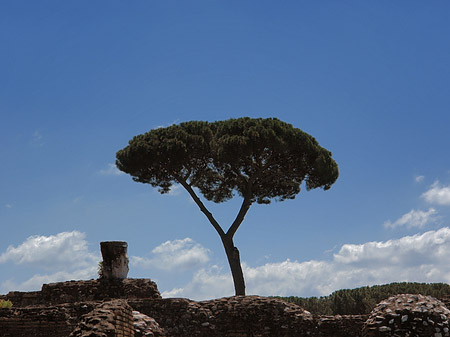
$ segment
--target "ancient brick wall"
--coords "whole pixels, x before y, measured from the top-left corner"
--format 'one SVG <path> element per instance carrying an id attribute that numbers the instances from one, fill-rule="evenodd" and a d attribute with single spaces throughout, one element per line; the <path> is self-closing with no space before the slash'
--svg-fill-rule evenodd
<path id="1" fill-rule="evenodd" d="M 161 328 L 154 332 L 154 336 L 180 337 L 187 336 L 232 336 L 236 337 L 251 336 L 263 336 L 358 337 L 366 316 L 313 316 L 298 306 L 273 299 L 254 296 L 225 298 L 209 301 L 197 302 L 184 299 L 136 299 L 128 301 L 129 305 L 123 300 L 108 302 L 94 302 L 66 304 L 47 307 L 43 306 L 35 307 L 3 309 L 0 312 L 0 337 L 46 336 L 67 337 L 74 330 L 72 337 L 79 337 L 84 333 L 93 336 L 111 336 L 132 337 L 134 332 L 132 308 L 155 319 Z"/>
<path id="2" fill-rule="evenodd" d="M 80 322 L 70 335 L 70 337 L 79 337 L 83 336 L 98 337 L 135 337 L 134 331 L 132 309 L 125 300 L 114 300 L 99 304 L 94 310 L 83 316 Z"/>
<path id="3" fill-rule="evenodd" d="M 0 309 L 0 336 L 3 337 L 67 337 L 72 331 L 80 320 L 83 314 L 86 314 L 92 310 L 94 306 L 92 303 L 80 303 L 78 304 L 67 304 L 55 306 L 39 306 L 19 308 L 15 307 L 11 308 L 4 308 Z"/>
<path id="4" fill-rule="evenodd" d="M 230 337 L 291 337 L 361 337 L 362 333 L 375 336 L 394 330 L 409 333 L 410 329 L 403 326 L 411 321 L 416 331 L 419 320 L 425 326 L 431 326 L 434 330 L 432 337 L 450 336 L 449 328 L 446 324 L 450 321 L 450 314 L 442 302 L 428 306 L 417 300 L 420 315 L 416 317 L 413 297 L 403 301 L 395 300 L 397 306 L 402 304 L 402 308 L 391 308 L 381 303 L 379 308 L 370 315 L 322 316 L 312 315 L 297 305 L 284 302 L 278 299 L 253 296 L 239 296 L 199 302 L 183 299 L 162 299 L 155 284 L 149 280 L 139 280 L 127 279 L 106 282 L 97 280 L 85 281 L 75 281 L 44 285 L 41 292 L 13 292 L 0 298 L 13 301 L 13 307 L 0 309 L 0 337 L 68 337 L 73 332 L 72 337 L 90 336 L 115 337 L 140 337 L 144 336 L 167 337 L 223 336 Z M 425 312 L 430 310 L 438 314 L 436 319 Z M 379 310 L 386 310 L 385 318 L 380 314 Z M 409 309 L 413 314 L 406 313 Z"/>
<path id="5" fill-rule="evenodd" d="M 22 307 L 32 305 L 52 305 L 65 303 L 69 303 L 93 301 L 100 301 L 121 298 L 127 299 L 140 298 L 161 298 L 160 294 L 155 283 L 148 279 L 123 279 L 125 280 L 116 279 L 108 280 L 102 279 L 100 280 L 74 281 L 62 282 L 58 283 L 44 284 L 41 291 L 29 292 L 10 292 L 4 297 L 12 302 L 15 307 Z"/>
<path id="6" fill-rule="evenodd" d="M 58 305 L 49 307 L 39 306 L 20 308 L 16 308 L 0 309 L 0 337 L 56 337 L 81 336 L 85 333 L 92 337 L 100 336 L 103 337 L 135 337 L 134 331 L 132 309 L 125 300 L 115 300 L 101 303 L 91 302 Z"/>
<path id="7" fill-rule="evenodd" d="M 166 336 L 220 336 L 234 337 L 255 336 L 270 336 L 275 337 L 279 336 L 340 337 L 359 337 L 365 320 L 368 316 L 314 316 L 296 305 L 275 299 L 253 296 L 238 296 L 208 301 L 196 302 L 184 299 L 130 300 L 129 304 L 135 309 L 155 319 L 166 332 Z"/>
<path id="8" fill-rule="evenodd" d="M 111 299 L 123 298 L 130 299 L 137 298 L 156 299 L 161 298 L 160 294 L 155 283 L 147 279 L 127 279 L 123 280 L 104 280 L 72 281 L 48 284 L 44 284 L 41 291 L 29 292 L 11 292 L 1 298 L 13 302 L 13 309 L 0 309 L 0 337 L 28 337 L 32 336 L 43 337 L 53 336 L 58 337 L 67 337 L 74 329 L 84 315 L 91 311 L 98 304 Z M 118 336 L 132 336 L 124 334 L 121 327 L 132 325 L 133 320 L 127 316 L 122 320 L 117 321 Z M 119 318 L 126 316 L 117 314 Z"/>
<path id="9" fill-rule="evenodd" d="M 10 300 L 17 307 L 22 307 L 34 305 L 37 305 L 41 303 L 41 293 L 40 291 L 28 292 L 22 292 L 14 291 L 14 292 L 7 293 L 9 294 L 3 296 L 2 299 L 6 300 Z"/>

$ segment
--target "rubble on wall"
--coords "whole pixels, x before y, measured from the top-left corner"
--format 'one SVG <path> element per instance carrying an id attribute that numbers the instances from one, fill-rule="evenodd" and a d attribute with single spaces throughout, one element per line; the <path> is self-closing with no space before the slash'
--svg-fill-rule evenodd
<path id="1" fill-rule="evenodd" d="M 371 313 L 363 328 L 363 337 L 370 337 L 393 336 L 402 337 L 439 337 L 450 336 L 449 326 L 450 310 L 440 301 L 430 296 L 404 294 L 391 297 L 386 300 L 379 303 Z"/>

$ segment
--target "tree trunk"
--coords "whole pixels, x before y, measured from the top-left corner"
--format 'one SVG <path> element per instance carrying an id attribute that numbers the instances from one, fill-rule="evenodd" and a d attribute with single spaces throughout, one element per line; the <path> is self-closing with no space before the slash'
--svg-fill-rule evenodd
<path id="1" fill-rule="evenodd" d="M 235 290 L 235 294 L 236 296 L 240 295 L 245 296 L 245 283 L 242 268 L 241 266 L 239 250 L 234 246 L 233 239 L 234 235 L 242 222 L 251 204 L 250 198 L 248 196 L 244 198 L 241 208 L 235 220 L 229 229 L 227 233 L 225 233 L 219 224 L 208 210 L 203 203 L 195 193 L 190 184 L 188 184 L 186 180 L 181 177 L 176 177 L 177 181 L 184 187 L 207 218 L 219 235 L 223 243 L 232 274 Z"/>
<path id="2" fill-rule="evenodd" d="M 238 296 L 240 295 L 245 296 L 245 283 L 242 268 L 241 266 L 239 250 L 234 246 L 233 239 L 229 240 L 226 238 L 222 238 L 222 240 L 231 270 L 234 283 L 235 291 L 235 295 Z"/>

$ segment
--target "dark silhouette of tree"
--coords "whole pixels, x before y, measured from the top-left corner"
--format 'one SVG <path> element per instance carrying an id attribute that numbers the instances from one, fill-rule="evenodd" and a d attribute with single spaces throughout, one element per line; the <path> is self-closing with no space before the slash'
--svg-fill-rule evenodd
<path id="1" fill-rule="evenodd" d="M 366 314 L 370 313 L 377 304 L 391 296 L 399 294 L 419 294 L 427 296 L 432 296 L 439 299 L 450 296 L 450 285 L 445 283 L 418 283 L 403 282 L 399 283 L 393 283 L 353 289 L 344 289 L 336 291 L 329 295 L 318 298 L 317 297 L 305 298 L 291 296 L 289 297 L 276 297 L 286 301 L 297 304 L 314 314 L 321 315 L 333 315 Z"/>
<path id="2" fill-rule="evenodd" d="M 338 177 L 338 168 L 329 151 L 321 147 L 313 137 L 289 124 L 275 118 L 261 119 L 253 119 L 248 117 L 215 122 L 197 121 L 186 122 L 164 128 L 158 128 L 134 137 L 125 148 L 116 153 L 116 165 L 122 171 L 131 175 L 134 181 L 148 184 L 159 188 L 160 193 L 168 193 L 173 184 L 179 184 L 185 188 L 219 235 L 224 246 L 233 277 L 236 295 L 245 295 L 245 284 L 238 251 L 233 242 L 234 236 L 252 203 L 269 204 L 272 199 L 280 201 L 294 198 L 300 191 L 301 183 L 305 181 L 307 190 L 318 188 L 329 189 Z M 218 203 L 230 200 L 236 193 L 244 199 L 235 219 L 226 231 L 220 225 L 198 196 L 194 187 L 208 200 Z"/>

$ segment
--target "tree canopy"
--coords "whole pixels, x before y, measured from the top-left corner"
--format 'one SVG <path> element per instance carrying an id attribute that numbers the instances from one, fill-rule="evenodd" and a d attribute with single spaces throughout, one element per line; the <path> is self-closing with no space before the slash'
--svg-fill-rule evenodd
<path id="1" fill-rule="evenodd" d="M 188 192 L 221 237 L 231 267 L 237 294 L 243 294 L 243 280 L 238 251 L 233 242 L 233 237 L 243 220 L 252 203 L 268 204 L 273 200 L 283 201 L 296 198 L 304 181 L 307 190 L 318 188 L 329 189 L 338 177 L 338 167 L 330 152 L 319 145 L 315 138 L 297 128 L 276 118 L 256 119 L 246 117 L 213 122 L 201 121 L 190 121 L 167 127 L 154 129 L 131 139 L 128 146 L 116 153 L 116 165 L 122 171 L 131 175 L 134 181 L 148 184 L 158 188 L 161 193 L 168 193 L 173 184 L 181 184 Z M 234 221 L 226 232 L 218 223 L 207 209 L 195 192 L 194 187 L 208 200 L 217 203 L 227 201 L 237 194 L 243 198 L 242 205 Z M 240 290 L 236 289 L 236 283 L 241 283 Z"/>
<path id="2" fill-rule="evenodd" d="M 144 134 L 136 136 L 130 141 L 128 146 L 117 152 L 117 167 L 132 176 L 135 181 L 158 187 L 161 193 L 169 192 L 171 186 L 181 180 L 188 181 L 191 186 L 198 188 L 206 199 L 216 202 L 222 202 L 232 198 L 234 190 L 242 197 L 248 197 L 251 202 L 268 204 L 272 198 L 278 200 L 293 199 L 300 191 L 300 185 L 305 180 L 307 189 L 321 188 L 328 190 L 338 177 L 338 168 L 329 151 L 319 146 L 315 138 L 289 124 L 274 118 L 262 119 L 240 118 L 216 122 L 192 121 L 182 123 L 165 128 L 154 129 Z"/>

